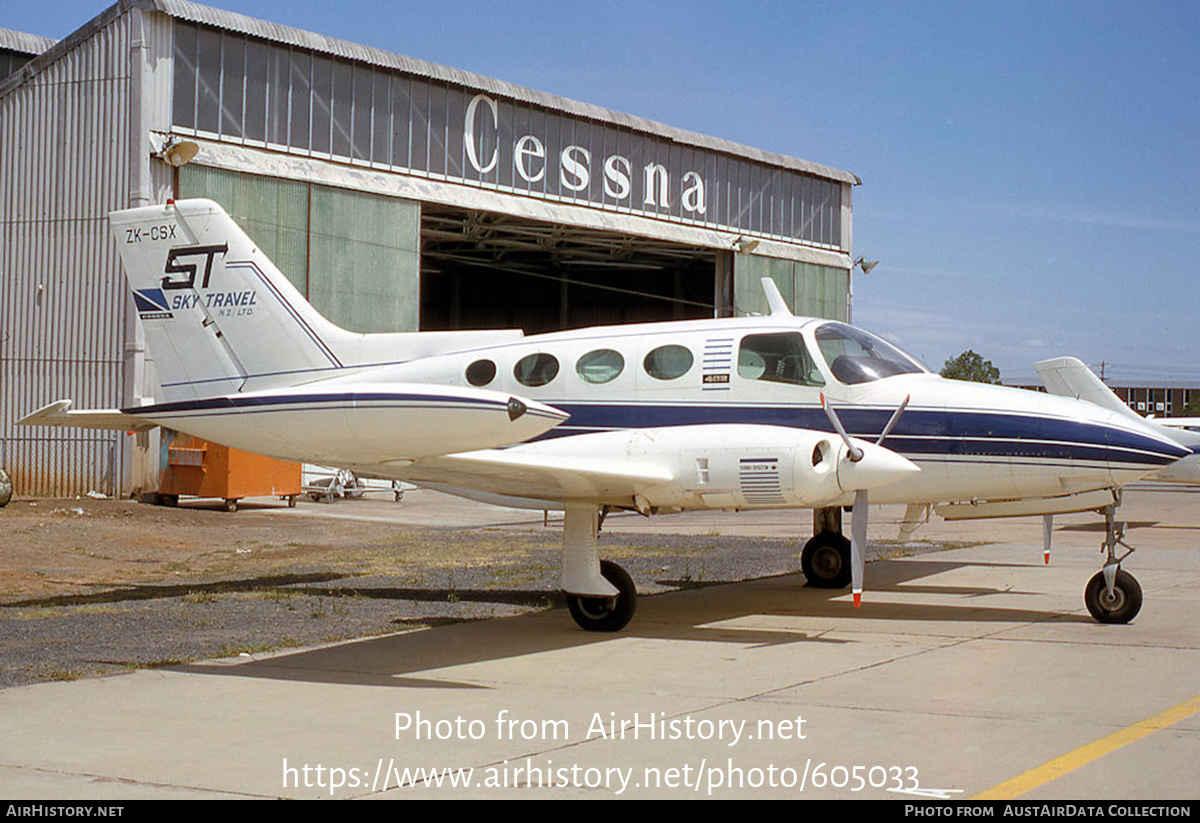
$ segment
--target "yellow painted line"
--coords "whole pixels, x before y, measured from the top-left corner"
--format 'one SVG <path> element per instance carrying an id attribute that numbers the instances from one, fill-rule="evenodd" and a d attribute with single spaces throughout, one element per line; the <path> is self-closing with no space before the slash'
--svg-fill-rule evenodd
<path id="1" fill-rule="evenodd" d="M 970 798 L 974 800 L 1010 800 L 1018 797 L 1116 750 L 1200 712 L 1200 694 L 1192 698 L 1149 718 L 1134 724 L 1027 771 Z"/>

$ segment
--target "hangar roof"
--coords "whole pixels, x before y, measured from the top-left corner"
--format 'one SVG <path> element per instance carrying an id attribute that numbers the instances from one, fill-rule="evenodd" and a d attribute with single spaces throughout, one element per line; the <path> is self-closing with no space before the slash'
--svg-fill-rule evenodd
<path id="1" fill-rule="evenodd" d="M 58 42 L 50 38 L 4 28 L 0 28 L 0 49 L 16 52 L 33 56 L 40 54 Z"/>
<path id="2" fill-rule="evenodd" d="M 658 136 L 678 143 L 735 155 L 751 160 L 854 185 L 862 181 L 853 173 L 682 129 L 598 106 L 529 89 L 503 81 L 378 49 L 182 0 L 122 0 L 101 13 L 46 53 L 30 62 L 0 86 L 1 96 L 116 17 L 132 8 L 162 13 L 171 17 L 334 56 L 392 69 L 428 78 L 457 84 L 581 117 L 599 121 Z M 15 32 L 11 34 L 44 42 L 38 52 L 48 49 L 55 41 Z"/>

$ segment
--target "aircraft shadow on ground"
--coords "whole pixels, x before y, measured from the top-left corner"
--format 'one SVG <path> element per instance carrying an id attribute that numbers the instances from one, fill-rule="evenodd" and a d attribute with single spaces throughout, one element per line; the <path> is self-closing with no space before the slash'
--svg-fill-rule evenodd
<path id="1" fill-rule="evenodd" d="M 270 591 L 298 585 L 330 582 L 352 576 L 344 573 L 319 572 L 315 573 L 268 575 L 241 579 L 173 584 L 140 584 L 116 585 L 97 592 L 71 595 L 59 595 L 4 603 L 4 608 L 74 606 L 154 600 L 200 594 L 221 594 Z"/>
<path id="2" fill-rule="evenodd" d="M 999 588 L 913 583 L 939 573 L 963 567 L 960 563 L 923 559 L 871 564 L 868 568 L 869 585 L 862 609 L 854 610 L 847 591 L 804 587 L 800 576 L 793 574 L 742 582 L 703 586 L 641 598 L 639 613 L 623 632 L 612 634 L 581 632 L 562 610 L 503 618 L 452 623 L 439 627 L 356 641 L 240 663 L 220 662 L 184 664 L 163 668 L 168 671 L 331 684 L 423 688 L 480 689 L 490 686 L 449 678 L 419 676 L 423 672 L 576 648 L 630 638 L 734 643 L 746 647 L 812 643 L 851 644 L 855 639 L 831 637 L 831 631 L 853 629 L 855 623 L 872 622 L 857 631 L 888 631 L 887 623 L 971 622 L 1025 624 L 1052 621 L 1068 623 L 1092 622 L 1085 614 L 986 605 L 981 599 L 994 595 L 1045 596 L 1044 592 Z M 826 618 L 837 622 L 816 632 L 775 628 L 740 627 L 735 622 L 749 617 Z M 971 604 L 871 602 L 872 593 L 971 598 Z M 529 599 L 530 592 L 453 591 L 458 598 L 497 601 L 497 595 Z M 1036 571 L 1027 564 L 984 563 L 971 566 Z M 377 596 L 412 598 L 410 590 L 380 590 Z M 423 589 L 418 594 L 431 600 L 446 597 L 450 591 Z"/>

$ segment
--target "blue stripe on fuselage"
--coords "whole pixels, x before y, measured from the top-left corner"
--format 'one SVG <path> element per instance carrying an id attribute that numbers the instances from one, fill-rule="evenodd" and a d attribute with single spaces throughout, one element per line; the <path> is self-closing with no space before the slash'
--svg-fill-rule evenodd
<path id="1" fill-rule="evenodd" d="M 405 403 L 416 405 L 435 404 L 489 408 L 497 410 L 507 410 L 506 403 L 495 400 L 447 395 L 411 393 L 365 392 L 311 393 L 288 395 L 262 395 L 222 396 L 193 400 L 162 403 L 151 406 L 133 407 L 122 409 L 125 413 L 142 416 L 181 412 L 187 413 L 229 410 L 249 411 L 264 408 L 297 405 L 344 406 L 356 403 L 374 403 L 378 402 Z"/>
<path id="2" fill-rule="evenodd" d="M 971 411 L 906 410 L 884 444 L 907 457 L 959 455 L 1107 461 L 1118 464 L 1164 466 L 1190 453 L 1187 449 L 1120 428 L 1044 416 Z M 547 438 L 605 430 L 713 424 L 773 425 L 829 432 L 834 431 L 822 408 L 814 407 L 708 405 L 606 404 L 576 404 L 569 401 L 554 401 L 555 407 L 572 415 L 567 423 L 542 435 Z M 873 441 L 889 420 L 894 409 L 838 408 L 838 415 L 850 435 Z"/>

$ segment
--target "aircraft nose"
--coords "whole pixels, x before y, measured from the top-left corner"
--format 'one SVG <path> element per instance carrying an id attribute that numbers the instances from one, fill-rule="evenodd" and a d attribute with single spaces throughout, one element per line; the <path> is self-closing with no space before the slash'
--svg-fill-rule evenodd
<path id="1" fill-rule="evenodd" d="M 1105 458 L 1110 471 L 1117 475 L 1123 475 L 1127 481 L 1159 471 L 1191 455 L 1191 450 L 1181 445 L 1149 424 L 1132 417 L 1110 413 L 1106 418 L 1096 420 L 1104 429 Z"/>
<path id="2" fill-rule="evenodd" d="M 838 464 L 838 484 L 844 492 L 867 490 L 885 486 L 911 476 L 919 472 L 919 467 L 903 456 L 885 447 L 854 439 L 854 444 L 863 450 L 863 457 L 857 461 L 851 461 L 848 456 L 843 457 Z"/>
<path id="3" fill-rule="evenodd" d="M 1120 418 L 1111 414 L 1105 422 L 1106 440 L 1110 450 L 1110 459 L 1127 462 L 1143 462 L 1165 465 L 1190 455 L 1191 451 L 1150 425 L 1136 420 Z"/>

